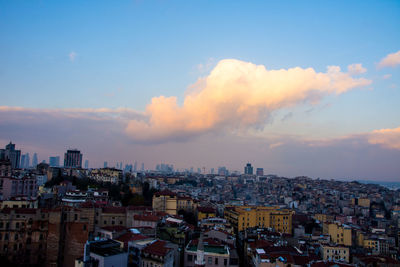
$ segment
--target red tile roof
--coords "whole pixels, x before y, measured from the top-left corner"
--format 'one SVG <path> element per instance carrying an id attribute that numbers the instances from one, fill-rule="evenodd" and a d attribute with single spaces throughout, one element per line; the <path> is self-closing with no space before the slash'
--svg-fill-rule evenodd
<path id="1" fill-rule="evenodd" d="M 5 208 L 2 210 L 2 214 L 3 213 L 9 214 L 13 209 L 14 213 L 19 214 L 36 214 L 36 211 L 39 209 L 31 208 Z"/>
<path id="2" fill-rule="evenodd" d="M 150 206 L 128 206 L 127 208 L 128 210 L 141 211 L 151 211 L 152 209 L 152 207 Z"/>
<path id="3" fill-rule="evenodd" d="M 114 226 L 105 226 L 100 229 L 102 229 L 107 231 L 118 232 L 126 231 L 127 229 L 127 228 L 123 226 L 116 225 Z"/>
<path id="4" fill-rule="evenodd" d="M 155 195 L 158 196 L 162 196 L 160 195 L 167 196 L 176 196 L 177 194 L 171 191 L 167 190 L 162 190 L 164 191 L 156 192 Z"/>
<path id="5" fill-rule="evenodd" d="M 197 210 L 198 208 L 198 212 L 207 213 L 215 213 L 216 211 L 214 208 L 210 207 L 198 207 Z"/>
<path id="6" fill-rule="evenodd" d="M 104 207 L 102 211 L 104 212 L 102 213 L 126 213 L 126 208 L 124 207 Z"/>
<path id="7" fill-rule="evenodd" d="M 148 253 L 154 255 L 162 256 L 166 256 L 167 254 L 171 249 L 171 248 L 166 247 L 166 243 L 167 244 L 165 241 L 157 240 L 143 249 L 143 250 L 144 253 Z"/>
<path id="8" fill-rule="evenodd" d="M 134 220 L 143 221 L 150 221 L 155 222 L 159 221 L 159 217 L 155 215 L 151 215 L 144 214 L 140 215 L 134 215 Z"/>

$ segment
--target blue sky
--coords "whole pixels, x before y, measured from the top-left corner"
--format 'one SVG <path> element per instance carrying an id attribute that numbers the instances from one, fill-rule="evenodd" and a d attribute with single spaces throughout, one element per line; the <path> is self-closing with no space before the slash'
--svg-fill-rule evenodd
<path id="1" fill-rule="evenodd" d="M 286 136 L 296 134 L 304 138 L 341 138 L 370 132 L 381 129 L 393 129 L 400 126 L 400 88 L 399 67 L 377 68 L 377 64 L 387 55 L 400 50 L 400 2 L 395 1 L 170 1 L 0 1 L 0 106 L 42 109 L 127 108 L 143 113 L 154 96 L 176 96 L 179 105 L 183 103 L 187 89 L 201 77 L 207 77 L 221 59 L 234 59 L 264 66 L 268 70 L 295 68 L 312 68 L 317 72 L 326 72 L 326 67 L 331 65 L 340 66 L 344 72 L 349 64 L 360 63 L 368 71 L 360 76 L 372 81 L 370 85 L 353 89 L 339 95 L 333 94 L 325 95 L 316 103 L 303 102 L 273 110 L 262 133 Z M 17 141 L 28 147 L 34 147 L 40 141 L 22 136 Z M 56 148 L 70 145 L 55 139 L 53 148 L 60 154 Z M 2 140 L 12 139 L 16 135 L 11 131 L 0 136 Z M 0 130 L 7 126 L 0 116 Z M 194 146 L 197 140 L 181 140 Z M 79 136 L 70 142 L 77 143 L 85 137 Z M 89 146 L 87 154 L 95 154 L 94 149 Z M 127 154 L 123 157 L 141 158 L 137 155 Z M 180 164 L 177 159 L 170 158 L 171 163 Z M 20 129 L 26 125 L 12 126 Z M 390 73 L 390 78 L 382 78 Z"/>

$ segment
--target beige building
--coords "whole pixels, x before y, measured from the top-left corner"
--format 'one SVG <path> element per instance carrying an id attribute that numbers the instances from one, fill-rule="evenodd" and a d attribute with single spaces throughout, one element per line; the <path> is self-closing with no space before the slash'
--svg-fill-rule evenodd
<path id="1" fill-rule="evenodd" d="M 122 181 L 122 171 L 117 169 L 111 168 L 103 168 L 99 169 L 93 169 L 91 172 L 90 178 L 100 182 L 107 182 L 114 183 L 118 183 Z"/>
<path id="2" fill-rule="evenodd" d="M 152 204 L 153 210 L 159 212 L 165 212 L 171 215 L 177 215 L 179 210 L 182 210 L 194 212 L 197 207 L 197 202 L 191 198 L 186 196 L 179 196 L 175 193 L 167 190 L 163 190 L 165 191 L 158 192 L 153 195 Z"/>
<path id="3" fill-rule="evenodd" d="M 313 218 L 316 220 L 317 220 L 324 223 L 327 222 L 332 222 L 334 220 L 334 216 L 333 215 L 321 214 L 315 214 Z"/>
<path id="4" fill-rule="evenodd" d="M 29 200 L 23 197 L 17 197 L 12 199 L 0 201 L 0 209 L 7 208 L 38 208 L 38 201 L 37 199 Z"/>
<path id="5" fill-rule="evenodd" d="M 370 207 L 370 200 L 367 198 L 353 198 L 352 201 L 352 205 L 356 205 L 368 208 Z"/>
<path id="6" fill-rule="evenodd" d="M 339 246 L 321 245 L 321 254 L 324 261 L 342 261 L 348 263 L 349 263 L 350 257 L 349 247 Z"/>

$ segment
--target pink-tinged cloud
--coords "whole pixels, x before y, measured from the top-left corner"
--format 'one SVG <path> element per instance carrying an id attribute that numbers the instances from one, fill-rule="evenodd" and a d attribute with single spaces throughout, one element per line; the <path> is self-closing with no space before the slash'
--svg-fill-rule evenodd
<path id="1" fill-rule="evenodd" d="M 76 52 L 72 51 L 73 52 L 70 52 L 68 56 L 70 61 L 73 62 L 74 62 L 76 58 L 78 55 Z"/>
<path id="2" fill-rule="evenodd" d="M 41 115 L 48 117 L 61 118 L 69 118 L 97 120 L 118 120 L 124 122 L 133 118 L 137 118 L 142 119 L 144 118 L 143 114 L 132 109 L 126 108 L 118 108 L 114 109 L 108 108 L 70 108 L 62 109 L 30 108 L 20 107 L 4 106 L 0 106 L 0 114 L 12 114 L 14 117 L 20 114 L 26 117 L 27 115 L 35 118 L 36 119 Z M 0 121 L 0 122 L 15 119 L 11 116 L 4 116 Z"/>
<path id="3" fill-rule="evenodd" d="M 191 137 L 210 132 L 229 132 L 245 130 L 250 127 L 257 128 L 262 128 L 268 118 L 271 111 L 305 102 L 315 102 L 323 96 L 329 94 L 340 94 L 357 87 L 362 87 L 371 84 L 371 80 L 363 78 L 353 78 L 350 73 L 342 72 L 339 66 L 329 66 L 326 73 L 319 73 L 311 68 L 304 69 L 299 67 L 276 70 L 268 70 L 262 65 L 257 65 L 247 62 L 231 59 L 220 61 L 207 77 L 200 79 L 185 95 L 183 105 L 179 105 L 176 97 L 155 96 L 146 108 L 145 114 L 148 120 L 130 120 L 125 132 L 136 141 L 153 142 L 161 142 Z M 353 67 L 360 72 L 360 67 Z"/>
<path id="4" fill-rule="evenodd" d="M 358 63 L 356 64 L 352 64 L 348 66 L 348 73 L 352 75 L 356 75 L 365 73 L 366 71 L 367 73 L 367 69 L 362 66 L 362 64 Z"/>
<path id="5" fill-rule="evenodd" d="M 400 64 L 400 50 L 394 53 L 389 54 L 378 63 L 378 68 L 391 67 L 395 67 Z"/>
<path id="6" fill-rule="evenodd" d="M 393 76 L 390 74 L 386 74 L 381 77 L 386 80 L 387 79 L 389 79 Z"/>
<path id="7" fill-rule="evenodd" d="M 376 130 L 371 133 L 368 138 L 368 142 L 371 144 L 377 144 L 382 146 L 386 148 L 395 149 L 396 149 L 400 150 L 400 127 L 392 129 L 386 129 Z"/>
<path id="8" fill-rule="evenodd" d="M 40 109 L 5 107 L 0 107 L 0 147 L 4 147 L 9 141 L 13 141 L 23 153 L 37 152 L 40 160 L 48 160 L 49 156 L 62 155 L 71 147 L 80 149 L 85 159 L 89 159 L 91 167 L 102 167 L 104 161 L 108 161 L 109 166 L 115 166 L 116 162 L 131 163 L 135 161 L 145 163 L 145 167 L 151 169 L 161 162 L 173 164 L 178 168 L 202 167 L 211 168 L 225 166 L 232 170 L 242 170 L 245 163 L 249 161 L 256 167 L 263 167 L 266 172 L 291 177 L 301 175 L 307 175 L 313 177 L 330 178 L 398 180 L 400 172 L 398 161 L 400 149 L 391 149 L 379 144 L 372 144 L 367 140 L 373 132 L 351 135 L 333 139 L 311 140 L 305 135 L 296 135 L 296 130 L 291 136 L 277 133 L 254 132 L 242 134 L 217 134 L 211 133 L 202 135 L 190 142 L 141 143 L 132 141 L 125 133 L 126 123 L 136 117 L 138 121 L 143 115 L 132 110 L 122 109 Z"/>

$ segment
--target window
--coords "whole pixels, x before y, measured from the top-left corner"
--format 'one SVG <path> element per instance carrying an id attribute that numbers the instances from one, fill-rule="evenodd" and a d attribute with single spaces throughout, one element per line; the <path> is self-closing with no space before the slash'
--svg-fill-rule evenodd
<path id="1" fill-rule="evenodd" d="M 84 226 L 83 224 L 83 230 L 86 231 L 87 229 L 86 223 Z"/>
<path id="2" fill-rule="evenodd" d="M 15 234 L 15 240 L 18 240 L 18 234 Z"/>
<path id="3" fill-rule="evenodd" d="M 224 266 L 227 266 L 227 259 L 224 259 Z"/>
<path id="4" fill-rule="evenodd" d="M 215 265 L 218 265 L 218 258 L 216 256 L 215 261 Z"/>
<path id="5" fill-rule="evenodd" d="M 18 230 L 19 226 L 19 222 L 16 222 L 16 227 Z"/>
<path id="6" fill-rule="evenodd" d="M 193 258 L 193 256 L 189 254 L 187 258 L 188 262 L 192 262 Z"/>
<path id="7" fill-rule="evenodd" d="M 75 221 L 78 220 L 78 215 L 76 214 L 75 213 L 74 218 Z"/>
<path id="8" fill-rule="evenodd" d="M 212 257 L 208 257 L 208 264 L 210 264 L 211 266 L 212 262 Z"/>

